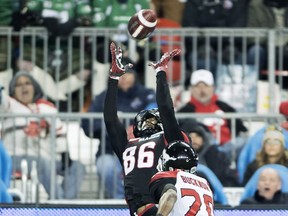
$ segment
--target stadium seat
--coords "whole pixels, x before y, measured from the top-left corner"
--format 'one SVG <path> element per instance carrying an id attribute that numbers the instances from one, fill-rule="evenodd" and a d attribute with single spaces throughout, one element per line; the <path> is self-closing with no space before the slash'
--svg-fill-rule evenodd
<path id="1" fill-rule="evenodd" d="M 2 182 L 4 183 L 7 188 L 9 188 L 10 184 L 10 180 L 12 172 L 12 160 L 10 156 L 7 152 L 3 144 L 1 139 L 0 141 L 0 174 Z"/>
<path id="2" fill-rule="evenodd" d="M 250 197 L 252 197 L 257 189 L 258 179 L 259 175 L 263 169 L 268 168 L 270 168 L 269 167 L 274 169 L 277 170 L 281 178 L 282 182 L 282 186 L 281 191 L 284 192 L 288 192 L 288 181 L 287 183 L 288 175 L 288 168 L 284 166 L 277 164 L 269 164 L 261 167 L 256 171 L 247 183 L 244 188 L 244 191 L 240 199 L 240 202 Z"/>
<path id="3" fill-rule="evenodd" d="M 13 201 L 12 197 L 9 193 L 5 184 L 0 180 L 0 202 L 3 203 L 12 203 Z"/>
<path id="4" fill-rule="evenodd" d="M 213 172 L 213 171 L 208 168 L 207 166 L 200 164 L 198 164 L 197 171 L 198 172 L 203 173 L 205 177 L 209 183 L 213 191 L 214 197 L 214 202 L 217 202 L 223 205 L 227 205 L 228 203 L 227 198 L 223 190 L 223 186 L 219 179 L 217 177 Z"/>
<path id="5" fill-rule="evenodd" d="M 1 168 L 0 173 L 1 178 L 0 181 L 0 202 L 3 203 L 11 203 L 12 201 L 12 196 L 9 194 L 8 189 L 10 185 L 10 181 L 12 170 L 12 161 L 10 156 L 7 152 L 3 145 L 2 140 L 0 140 L 0 170 Z"/>
<path id="6" fill-rule="evenodd" d="M 260 149 L 261 149 L 263 136 L 267 126 L 265 126 L 259 130 L 252 136 L 248 139 L 245 145 L 241 151 L 237 161 L 237 169 L 239 177 L 239 182 L 241 183 L 243 182 L 244 174 L 246 170 L 247 165 L 254 160 L 257 153 Z M 288 132 L 285 130 L 283 130 L 284 137 L 285 141 L 285 145 L 287 149 L 288 147 Z"/>

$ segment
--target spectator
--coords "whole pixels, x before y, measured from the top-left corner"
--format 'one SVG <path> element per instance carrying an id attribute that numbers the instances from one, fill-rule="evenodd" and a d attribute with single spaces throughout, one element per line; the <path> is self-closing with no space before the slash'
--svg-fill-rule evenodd
<path id="1" fill-rule="evenodd" d="M 15 40 L 18 42 L 15 46 L 13 53 L 14 66 L 16 71 L 20 70 L 30 72 L 32 75 L 41 86 L 48 99 L 56 103 L 60 111 L 80 111 L 84 103 L 80 102 L 90 96 L 83 95 L 90 86 L 89 80 L 92 67 L 91 58 L 85 54 L 85 48 L 81 46 L 84 38 L 84 44 L 86 38 L 82 37 L 73 36 L 73 40 L 68 41 L 67 37 L 71 34 L 76 27 L 83 26 L 91 26 L 91 10 L 90 5 L 87 0 L 74 1 L 61 0 L 61 4 L 57 1 L 40 1 L 30 0 L 20 4 L 18 10 L 13 17 L 14 30 L 18 30 L 26 26 L 43 26 L 47 27 L 49 36 L 47 41 L 43 37 L 38 35 L 34 36 L 27 35 L 21 40 Z M 68 97 L 71 102 L 71 106 L 67 108 L 68 101 Z M 79 89 L 84 89 L 81 96 Z M 35 43 L 30 42 L 35 39 Z"/>
<path id="2" fill-rule="evenodd" d="M 96 58 L 98 62 L 103 63 L 111 63 L 111 57 L 109 54 L 109 49 L 107 49 L 112 41 L 119 43 L 122 47 L 123 53 L 127 53 L 128 47 L 129 46 L 128 42 L 127 26 L 130 19 L 133 15 L 142 9 L 150 9 L 150 0 L 104 0 L 106 1 L 98 0 L 91 0 L 92 8 L 92 14 L 93 16 L 92 25 L 97 28 L 112 28 L 122 30 L 122 33 L 118 32 L 109 36 L 109 41 L 108 39 L 98 35 L 97 36 Z M 138 74 L 138 78 L 141 83 L 144 83 L 144 75 L 145 61 L 144 50 L 143 52 L 145 41 L 141 40 L 136 42 L 136 50 L 135 55 L 129 57 L 136 63 L 135 65 L 137 69 Z M 150 55 L 154 55 L 148 59 L 151 59 L 155 56 L 154 52 Z M 93 45 L 89 47 L 94 48 Z"/>
<path id="3" fill-rule="evenodd" d="M 9 87 L 7 80 L 8 80 L 12 79 L 13 73 L 11 66 L 11 64 L 9 65 L 10 60 L 11 56 L 8 55 L 8 49 L 10 40 L 11 42 L 11 37 L 3 34 L 0 37 L 0 86 L 7 88 Z M 2 0 L 1 2 L 0 15 L 0 27 L 6 27 L 8 28 L 11 23 L 13 11 L 14 10 L 13 5 L 10 0 Z"/>
<path id="4" fill-rule="evenodd" d="M 283 28 L 288 27 L 287 23 L 288 13 L 288 2 L 280 0 L 251 0 L 249 7 L 248 16 L 248 20 L 247 27 L 254 28 L 279 29 Z M 260 70 L 264 70 L 268 68 L 267 61 L 268 63 L 268 46 L 267 42 L 265 38 L 261 38 L 260 44 L 256 44 L 252 43 L 248 51 L 248 61 L 254 61 L 255 59 L 256 51 L 259 55 L 259 64 Z M 276 36 L 275 44 L 276 46 L 276 63 L 275 68 L 279 70 L 283 69 L 287 70 L 288 68 L 287 57 L 288 59 L 288 41 L 286 36 L 283 33 L 281 38 Z M 282 55 L 284 56 L 279 56 L 279 49 L 283 51 Z M 281 61 L 283 65 L 278 64 L 280 58 L 284 59 Z M 288 86 L 287 83 L 283 83 L 283 87 Z M 265 78 L 262 74 L 259 78 L 263 79 Z"/>
<path id="5" fill-rule="evenodd" d="M 153 89 L 148 89 L 138 82 L 137 77 L 137 73 L 134 66 L 128 70 L 126 74 L 119 79 L 118 88 L 119 86 L 118 94 L 117 99 L 118 97 L 117 103 L 118 111 L 122 112 L 133 113 L 138 112 L 144 109 L 154 108 L 156 105 L 155 93 Z M 106 135 L 105 144 L 103 139 L 100 145 L 96 157 L 96 165 L 98 173 L 101 179 L 105 179 L 105 193 L 107 198 L 124 198 L 123 184 L 119 180 L 122 175 L 122 169 L 117 157 L 115 156 L 110 143 L 110 139 Z M 101 120 L 97 119 L 94 119 L 91 129 L 89 119 L 82 119 L 82 126 L 84 131 L 87 136 L 90 136 L 90 131 L 92 131 L 93 137 L 101 139 Z M 88 112 L 103 112 L 105 96 L 108 91 L 105 90 L 94 98 Z M 133 62 L 128 58 L 123 57 L 122 61 L 124 65 L 125 64 Z M 117 187 L 114 186 L 114 182 L 115 176 L 117 179 Z M 116 177 L 113 173 L 117 173 Z"/>
<path id="6" fill-rule="evenodd" d="M 281 127 L 286 129 L 288 132 L 288 101 L 284 101 L 283 103 L 282 101 L 279 107 L 279 112 L 283 115 L 285 116 L 286 120 L 287 121 L 284 121 L 281 125 Z"/>
<path id="7" fill-rule="evenodd" d="M 284 136 L 282 130 L 282 128 L 273 126 L 269 126 L 266 130 L 263 138 L 261 151 L 257 152 L 257 154 L 255 160 L 254 160 L 248 165 L 244 175 L 244 179 L 243 183 L 246 184 L 256 170 L 260 167 L 266 164 L 279 164 L 288 167 L 288 152 L 286 148 L 285 149 Z"/>
<path id="8" fill-rule="evenodd" d="M 21 171 L 20 164 L 23 159 L 27 159 L 29 171 L 31 168 L 31 164 L 34 159 L 37 163 L 37 168 L 39 181 L 42 183 L 49 196 L 52 188 L 55 188 L 55 198 L 60 199 L 69 199 L 76 198 L 85 174 L 85 168 L 80 162 L 71 160 L 67 148 L 68 144 L 67 141 L 65 128 L 60 119 L 56 119 L 56 153 L 62 157 L 56 161 L 56 174 L 63 176 L 64 178 L 61 186 L 56 183 L 51 186 L 51 163 L 50 158 L 55 152 L 51 152 L 53 138 L 50 134 L 51 118 L 42 118 L 38 117 L 26 117 L 4 118 L 2 129 L 3 142 L 8 152 L 12 157 L 12 162 L 13 170 L 17 171 Z M 56 114 L 57 110 L 54 105 L 44 99 L 40 85 L 35 80 L 28 72 L 18 72 L 13 78 L 10 83 L 9 90 L 10 97 L 3 93 L 2 94 L 1 112 L 19 114 Z"/>
<path id="9" fill-rule="evenodd" d="M 156 173 L 151 179 L 149 187 L 151 193 L 156 203 L 159 203 L 158 208 L 157 215 L 163 216 L 194 215 L 214 215 L 214 203 L 212 191 L 207 181 L 203 178 L 196 175 L 196 173 L 198 162 L 198 155 L 189 144 L 183 141 L 175 141 L 168 144 L 160 157 L 157 168 L 160 172 Z M 197 211 L 192 207 L 190 201 L 185 197 L 191 195 L 193 196 L 194 203 L 197 203 Z"/>
<path id="10" fill-rule="evenodd" d="M 142 9 L 146 9 L 150 8 L 150 0 L 143 0 L 145 1 L 137 0 L 109 0 L 105 1 L 97 0 L 92 0 L 92 9 L 93 7 L 92 13 L 94 14 L 92 24 L 96 27 L 113 27 L 120 28 L 127 27 L 128 22 L 132 15 L 133 15 L 137 12 Z"/>
<path id="11" fill-rule="evenodd" d="M 267 124 L 258 130 L 251 136 L 249 137 L 245 143 L 245 144 L 242 149 L 237 160 L 237 169 L 240 183 L 243 184 L 244 176 L 246 170 L 248 165 L 249 164 L 254 160 L 255 160 L 257 152 L 259 152 L 263 145 L 262 144 L 264 135 L 267 129 L 277 127 L 279 127 L 279 125 L 271 124 Z M 284 130 L 282 130 L 284 136 L 286 149 L 288 146 L 288 131 Z"/>
<path id="12" fill-rule="evenodd" d="M 41 86 L 45 95 L 47 95 L 48 99 L 58 104 L 59 102 L 59 112 L 79 112 L 83 108 L 83 104 L 90 96 L 86 91 L 91 89 L 90 82 L 92 67 L 92 61 L 90 56 L 85 53 L 85 51 L 70 47 L 67 47 L 67 41 L 64 40 L 57 51 L 52 45 L 47 54 L 48 61 L 47 68 L 42 59 L 45 55 L 40 47 L 33 47 L 26 45 L 22 51 L 23 53 L 23 58 L 18 57 L 16 62 L 17 66 L 16 69 L 19 70 L 29 72 L 33 77 Z M 34 63 L 33 61 L 33 48 L 36 53 Z M 83 95 L 80 94 L 80 89 L 83 89 Z M 71 97 L 71 101 L 69 101 L 69 97 Z M 44 70 L 45 66 L 47 70 Z"/>
<path id="13" fill-rule="evenodd" d="M 205 130 L 206 127 L 201 125 L 201 124 L 194 121 L 187 120 L 182 124 L 181 128 L 189 135 L 192 140 L 192 145 L 194 149 L 199 155 L 199 163 L 206 166 L 212 170 L 221 182 L 223 186 L 229 187 L 238 186 L 238 179 L 235 171 L 230 168 L 231 163 L 224 152 L 220 150 L 218 145 L 211 144 L 211 139 L 212 135 L 209 131 Z"/>
<path id="14" fill-rule="evenodd" d="M 249 0 L 216 0 L 207 1 L 191 0 L 187 0 L 183 14 L 182 26 L 186 28 L 192 27 L 197 28 L 237 28 L 246 26 L 248 4 Z M 232 44 L 227 37 L 223 39 L 222 47 L 219 47 L 217 39 L 210 37 L 208 42 L 207 38 L 201 37 L 197 38 L 197 47 L 192 46 L 193 42 L 191 36 L 185 39 L 185 46 L 188 51 L 185 54 L 187 64 L 186 66 L 189 71 L 203 68 L 211 71 L 216 79 L 217 57 L 216 50 L 223 51 L 223 57 L 222 61 L 227 64 L 230 62 L 230 54 L 234 61 L 241 61 L 241 55 L 239 55 L 241 46 L 240 40 Z M 185 80 L 189 83 L 190 72 Z M 230 48 L 233 48 L 234 52 L 234 57 L 233 54 Z M 192 61 L 196 58 L 197 62 Z"/>
<path id="15" fill-rule="evenodd" d="M 94 27 L 115 28 L 122 30 L 127 30 L 127 25 L 131 17 L 136 13 L 142 9 L 150 9 L 150 3 L 149 5 L 150 0 L 108 0 L 104 1 L 100 0 L 91 0 L 92 8 L 92 16 L 93 14 L 92 24 Z M 110 40 L 119 42 L 127 45 L 128 35 L 126 34 L 112 34 Z M 101 46 L 99 50 L 99 57 L 103 55 L 103 50 L 105 46 L 106 46 L 102 40 Z M 99 61 L 102 62 L 102 59 Z"/>
<path id="16" fill-rule="evenodd" d="M 288 193 L 286 193 L 282 192 L 282 184 L 284 184 L 280 176 L 280 171 L 275 169 L 271 167 L 267 167 L 267 168 L 261 170 L 260 174 L 259 175 L 257 185 L 257 189 L 254 194 L 253 197 L 250 197 L 241 201 L 241 204 L 288 204 Z M 286 174 L 287 176 L 287 172 L 286 170 Z"/>
<path id="17" fill-rule="evenodd" d="M 15 30 L 19 31 L 22 27 L 39 25 L 41 26 L 45 26 L 52 35 L 53 36 L 67 37 L 71 34 L 76 27 L 81 26 L 91 26 L 91 8 L 89 2 L 86 0 L 74 0 L 70 1 L 66 0 L 54 1 L 40 0 L 30 0 L 16 4 L 18 7 L 13 15 L 12 24 Z"/>
<path id="18" fill-rule="evenodd" d="M 1 5 L 0 14 L 0 26 L 9 26 L 12 20 L 12 16 L 14 8 L 10 1 L 8 0 L 2 0 L 1 3 L 2 7 Z"/>
<path id="19" fill-rule="evenodd" d="M 210 71 L 201 69 L 193 72 L 192 74 L 190 83 L 191 83 L 190 89 L 191 95 L 190 101 L 178 110 L 178 112 L 193 113 L 212 113 L 210 114 L 234 113 L 236 112 L 234 108 L 222 101 L 218 100 L 218 96 L 214 92 L 214 81 L 212 73 Z M 232 146 L 231 145 L 232 128 L 231 121 L 223 118 L 222 119 L 214 118 L 205 118 L 200 121 L 208 127 L 209 131 L 213 134 L 213 136 L 219 140 L 220 145 L 224 147 L 223 151 L 224 150 L 228 152 L 230 156 Z M 236 118 L 236 143 L 232 144 L 236 147 L 237 152 L 241 149 L 246 137 L 247 128 L 243 124 L 242 120 Z M 217 137 L 217 130 L 220 125 L 220 137 Z"/>

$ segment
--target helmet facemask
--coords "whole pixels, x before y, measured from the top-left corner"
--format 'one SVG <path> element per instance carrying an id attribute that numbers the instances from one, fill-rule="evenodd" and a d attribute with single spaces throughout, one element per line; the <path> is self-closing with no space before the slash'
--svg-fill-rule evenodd
<path id="1" fill-rule="evenodd" d="M 159 114 L 158 109 L 153 109 L 149 110 L 145 110 L 138 113 L 134 120 L 133 131 L 135 137 L 141 137 L 150 136 L 155 133 L 162 131 L 163 131 L 163 127 Z"/>

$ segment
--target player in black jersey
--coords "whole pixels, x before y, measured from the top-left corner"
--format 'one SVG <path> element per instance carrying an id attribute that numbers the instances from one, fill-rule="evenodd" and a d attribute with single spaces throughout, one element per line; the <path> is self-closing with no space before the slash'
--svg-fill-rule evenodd
<path id="1" fill-rule="evenodd" d="M 176 49 L 169 53 L 165 53 L 159 61 L 154 63 L 148 64 L 153 67 L 156 73 L 157 80 L 156 97 L 158 109 L 144 110 L 138 113 L 135 118 L 133 128 L 134 139 L 128 140 L 125 126 L 120 121 L 117 115 L 117 99 L 118 81 L 121 76 L 125 74 L 125 70 L 132 65 L 130 64 L 123 66 L 121 62 L 122 55 L 122 51 L 120 47 L 117 48 L 115 43 L 111 42 L 110 48 L 112 59 L 110 71 L 110 77 L 108 83 L 108 87 L 104 105 L 104 118 L 108 134 L 111 140 L 112 146 L 122 165 L 124 173 L 124 181 L 125 197 L 129 207 L 131 216 L 147 216 L 156 215 L 157 210 L 149 191 L 149 182 L 151 178 L 157 171 L 158 160 L 167 143 L 177 140 L 183 140 L 189 142 L 189 138 L 180 128 L 176 119 L 172 101 L 166 77 L 167 65 L 171 58 L 180 53 L 180 49 Z"/>

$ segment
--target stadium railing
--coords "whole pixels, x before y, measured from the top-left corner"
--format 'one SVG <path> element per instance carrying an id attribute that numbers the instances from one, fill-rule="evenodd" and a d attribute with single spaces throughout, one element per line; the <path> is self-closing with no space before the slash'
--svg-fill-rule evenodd
<path id="1" fill-rule="evenodd" d="M 81 161 L 86 166 L 86 175 L 81 189 L 78 195 L 78 199 L 105 199 L 104 190 L 104 182 L 97 177 L 97 171 L 95 163 L 95 155 L 98 150 L 98 145 L 106 145 L 105 140 L 105 127 L 102 113 L 61 113 L 53 115 L 49 114 L 45 115 L 41 114 L 42 115 L 6 114 L 0 113 L 0 125 L 5 126 L 5 119 L 9 118 L 14 119 L 21 117 L 29 121 L 29 119 L 38 119 L 45 118 L 51 120 L 50 131 L 52 132 L 49 134 L 51 142 L 50 144 L 51 154 L 51 167 L 55 167 L 57 156 L 55 148 L 56 132 L 55 134 L 56 119 L 60 118 L 67 129 L 67 138 L 69 150 L 72 159 Z M 206 118 L 211 118 L 219 120 L 221 118 L 231 119 L 233 127 L 232 128 L 232 140 L 235 139 L 235 120 L 238 118 L 242 119 L 249 130 L 249 135 L 252 135 L 256 131 L 268 123 L 281 123 L 284 119 L 283 115 L 275 114 L 269 114 L 231 113 L 218 115 L 216 114 L 200 114 L 176 113 L 178 120 L 185 118 L 194 118 L 200 121 Z M 88 118 L 91 124 L 94 119 L 98 119 L 102 121 L 102 142 L 100 143 L 99 139 L 91 138 L 86 136 L 82 130 L 80 123 L 82 118 Z M 27 195 L 27 202 L 31 202 L 31 197 L 38 197 L 37 202 L 42 203 L 47 201 L 47 195 L 40 184 L 38 190 L 34 190 L 40 193 L 36 196 L 31 193 Z M 235 198 L 231 198 L 231 205 L 236 205 L 241 189 L 228 188 L 224 190 L 229 194 L 229 197 L 233 196 Z M 134 118 L 135 113 L 119 113 L 119 116 L 128 127 L 130 120 Z M 54 182 L 60 180 L 55 174 L 55 170 L 51 170 L 51 178 Z M 232 144 L 232 156 L 235 156 L 235 152 L 236 148 Z M 16 182 L 11 182 L 11 188 L 18 187 Z M 52 192 L 51 196 L 51 200 L 54 200 L 54 195 Z M 91 129 L 90 137 L 93 137 L 93 133 Z M 14 145 L 13 143 L 9 143 L 9 145 Z M 100 154 L 105 153 L 104 150 Z"/>
<path id="2" fill-rule="evenodd" d="M 182 28 L 176 29 L 166 28 L 156 29 L 151 37 L 151 40 L 134 41 L 127 35 L 127 31 L 110 28 L 76 28 L 68 38 L 52 38 L 44 27 L 30 27 L 24 28 L 19 32 L 12 31 L 12 28 L 0 27 L 1 43 L 5 44 L 5 51 L 1 50 L 5 58 L 6 70 L 0 71 L 0 84 L 8 88 L 8 84 L 13 75 L 13 68 L 16 73 L 16 59 L 27 59 L 38 67 L 33 73 L 41 84 L 46 96 L 53 101 L 62 112 L 75 112 L 82 111 L 89 104 L 89 100 L 106 88 L 109 65 L 109 41 L 115 40 L 127 51 L 130 58 L 141 63 L 139 67 L 139 79 L 148 87 L 155 88 L 155 78 L 154 73 L 147 65 L 147 61 L 155 61 L 161 57 L 161 46 L 165 45 L 165 49 L 172 49 L 176 42 L 171 39 L 177 34 L 177 47 L 181 47 L 182 53 L 177 64 L 169 66 L 168 76 L 171 87 L 179 86 L 181 97 L 185 89 L 185 85 L 192 71 L 196 70 L 197 63 L 201 57 L 206 68 L 210 68 L 211 64 L 210 45 L 215 49 L 216 63 L 219 67 L 225 64 L 234 65 L 239 64 L 244 71 L 248 60 L 248 50 L 253 44 L 257 46 L 263 44 L 268 46 L 268 66 L 265 72 L 268 76 L 266 84 L 261 90 L 263 102 L 261 109 L 271 113 L 277 111 L 279 101 L 288 97 L 286 91 L 282 91 L 282 81 L 288 74 L 283 68 L 283 60 L 275 58 L 276 47 L 279 41 L 284 41 L 288 33 L 288 29 L 259 29 L 241 28 L 237 29 L 227 28 Z M 82 80 L 86 78 L 87 74 L 76 72 L 86 67 L 90 61 L 91 75 L 86 82 Z M 253 66 L 257 72 L 259 69 L 259 52 L 252 56 Z M 223 50 L 226 45 L 231 44 L 228 54 Z M 191 68 L 187 69 L 187 60 L 192 62 Z M 199 49 L 199 44 L 204 44 L 204 51 Z M 279 55 L 283 57 L 283 50 L 280 46 Z M 237 56 L 241 58 L 241 63 L 237 62 Z M 189 57 L 185 56 L 190 52 L 194 53 Z M 171 40 L 161 40 L 162 36 Z M 74 103 L 78 103 L 76 108 L 72 108 Z M 245 94 L 243 90 L 236 94 Z M 275 71 L 277 62 L 280 66 Z M 74 94 L 78 94 L 78 98 L 74 98 Z M 123 43 L 123 37 L 127 39 Z M 73 82 L 79 78 L 78 82 Z M 224 56 L 227 62 L 223 60 Z"/>

